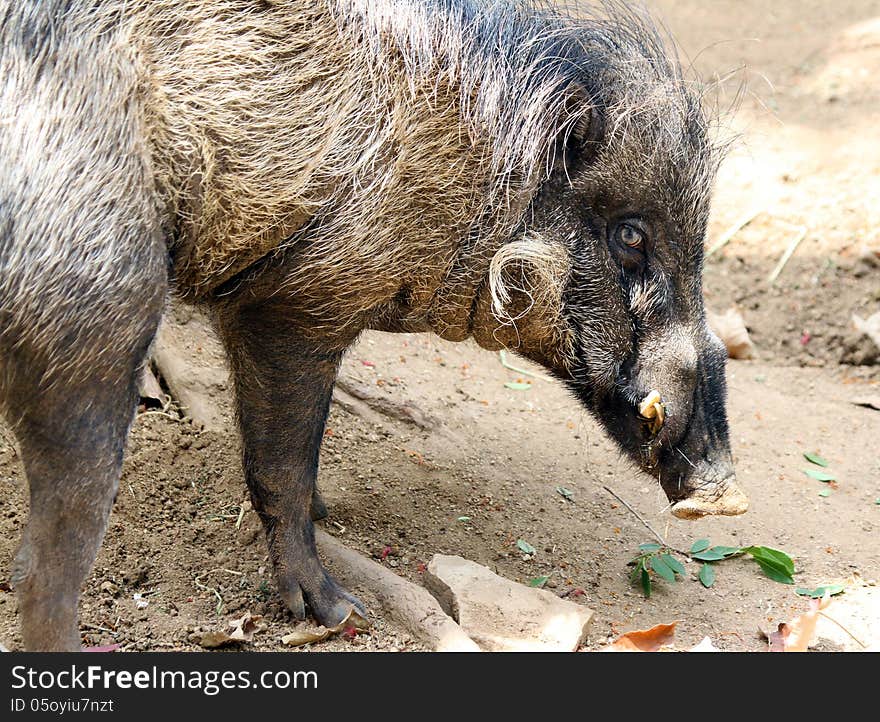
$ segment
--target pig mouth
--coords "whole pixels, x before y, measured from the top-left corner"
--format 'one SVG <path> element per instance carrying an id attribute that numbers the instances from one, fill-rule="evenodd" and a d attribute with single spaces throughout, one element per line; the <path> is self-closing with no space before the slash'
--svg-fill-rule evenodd
<path id="1" fill-rule="evenodd" d="M 715 463 L 706 458 L 695 466 L 682 451 L 677 451 L 691 468 L 681 469 L 676 485 L 660 482 L 672 505 L 670 511 L 676 518 L 694 520 L 707 516 L 737 516 L 745 513 L 749 506 L 748 498 L 735 482 L 735 473 L 729 459 L 729 453 L 715 448 Z M 659 392 L 651 390 L 638 405 L 638 417 L 645 427 L 650 439 L 655 441 L 662 430 L 666 416 L 666 409 Z M 675 447 L 669 450 L 675 462 L 681 462 L 675 456 Z M 673 471 L 679 463 L 673 463 L 666 468 Z M 659 471 L 660 465 L 652 464 L 653 470 Z"/>
<path id="2" fill-rule="evenodd" d="M 744 514 L 749 509 L 749 501 L 746 495 L 735 482 L 735 476 L 730 476 L 720 481 L 706 481 L 698 480 L 697 484 L 687 491 L 685 497 L 673 502 L 670 512 L 677 518 L 688 520 L 694 520 L 707 516 L 736 516 Z"/>

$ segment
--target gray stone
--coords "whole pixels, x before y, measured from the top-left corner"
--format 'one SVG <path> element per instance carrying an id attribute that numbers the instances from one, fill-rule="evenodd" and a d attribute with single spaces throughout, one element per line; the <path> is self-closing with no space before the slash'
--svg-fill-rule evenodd
<path id="1" fill-rule="evenodd" d="M 445 555 L 434 555 L 424 576 L 424 583 L 443 608 L 481 648 L 487 651 L 574 651 L 582 644 L 586 636 L 593 614 L 587 607 L 558 597 L 551 592 L 526 586 L 501 577 L 482 565 L 457 556 Z"/>

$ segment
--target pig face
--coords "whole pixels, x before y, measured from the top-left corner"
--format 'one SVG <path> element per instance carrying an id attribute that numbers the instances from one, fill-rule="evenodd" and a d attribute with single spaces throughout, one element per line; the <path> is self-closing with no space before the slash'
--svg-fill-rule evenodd
<path id="1" fill-rule="evenodd" d="M 556 370 L 584 406 L 595 415 L 634 462 L 658 479 L 677 517 L 694 518 L 708 514 L 743 514 L 748 500 L 735 486 L 725 407 L 725 348 L 706 326 L 701 284 L 703 249 L 715 163 L 702 114 L 695 106 L 673 109 L 672 113 L 647 119 L 602 123 L 607 130 L 568 149 L 563 170 L 557 170 L 533 203 L 532 220 L 543 237 L 566 247 L 571 268 L 563 294 L 563 315 L 570 332 L 571 346 L 567 368 Z"/>

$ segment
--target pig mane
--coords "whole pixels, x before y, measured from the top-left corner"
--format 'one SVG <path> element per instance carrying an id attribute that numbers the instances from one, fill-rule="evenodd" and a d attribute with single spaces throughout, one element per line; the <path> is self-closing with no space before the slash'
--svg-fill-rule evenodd
<path id="1" fill-rule="evenodd" d="M 351 20 L 378 60 L 388 56 L 382 52 L 389 37 L 394 41 L 412 78 L 434 75 L 437 81 L 459 86 L 462 112 L 476 135 L 490 138 L 494 178 L 509 191 L 518 186 L 530 195 L 552 171 L 560 140 L 566 140 L 582 121 L 602 123 L 608 143 L 626 144 L 640 139 L 644 158 L 684 169 L 692 167 L 695 155 L 711 156 L 711 150 L 704 145 L 694 149 L 694 127 L 705 124 L 703 109 L 690 84 L 685 80 L 677 57 L 648 13 L 614 0 L 570 8 L 541 0 L 333 0 L 339 18 Z"/>

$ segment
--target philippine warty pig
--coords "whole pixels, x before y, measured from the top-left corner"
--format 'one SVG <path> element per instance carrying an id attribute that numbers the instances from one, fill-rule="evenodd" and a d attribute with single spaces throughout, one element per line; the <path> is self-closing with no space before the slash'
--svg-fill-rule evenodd
<path id="1" fill-rule="evenodd" d="M 248 487 L 266 530 L 279 590 L 292 611 L 331 626 L 360 604 L 327 574 L 316 553 L 310 512 L 323 428 L 340 359 L 362 330 L 431 331 L 453 341 L 472 337 L 486 349 L 510 348 L 548 368 L 603 425 L 641 468 L 658 478 L 679 517 L 742 513 L 747 501 L 734 484 L 725 408 L 724 349 L 705 325 L 701 286 L 702 249 L 717 158 L 699 98 L 649 20 L 617 3 L 577 17 L 527 0 L 0 0 L 0 407 L 18 439 L 30 490 L 30 516 L 13 568 L 26 648 L 79 649 L 76 603 L 108 523 L 136 398 L 136 382 L 170 292 L 210 309 L 233 368 Z"/>

